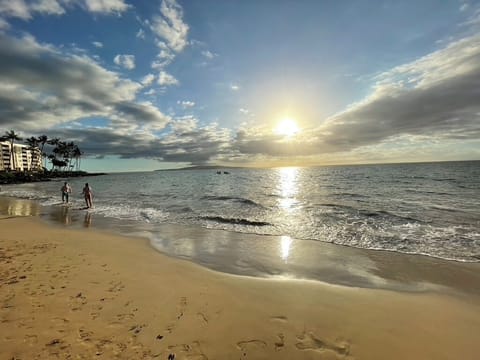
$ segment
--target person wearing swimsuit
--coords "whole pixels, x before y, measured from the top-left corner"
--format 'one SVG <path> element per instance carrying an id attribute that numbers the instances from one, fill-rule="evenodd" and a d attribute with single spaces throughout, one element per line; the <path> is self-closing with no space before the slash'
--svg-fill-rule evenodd
<path id="1" fill-rule="evenodd" d="M 82 191 L 84 196 L 87 208 L 92 208 L 93 206 L 92 199 L 93 201 L 93 195 L 92 188 L 88 185 L 90 184 L 86 183 Z"/>
<path id="2" fill-rule="evenodd" d="M 62 203 L 66 202 L 67 204 L 69 201 L 69 195 L 72 191 L 72 189 L 68 183 L 66 182 L 65 182 L 61 189 L 62 195 Z"/>

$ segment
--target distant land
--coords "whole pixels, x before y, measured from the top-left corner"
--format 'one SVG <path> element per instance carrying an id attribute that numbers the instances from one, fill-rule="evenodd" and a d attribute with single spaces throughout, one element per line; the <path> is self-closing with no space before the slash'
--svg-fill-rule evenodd
<path id="1" fill-rule="evenodd" d="M 191 166 L 179 168 L 171 169 L 163 169 L 153 170 L 156 171 L 170 171 L 189 170 L 217 170 L 244 169 L 247 167 L 238 167 L 228 166 L 208 165 L 199 165 L 197 166 Z"/>
<path id="2" fill-rule="evenodd" d="M 447 163 L 466 162 L 480 162 L 480 159 L 470 159 L 466 160 L 447 160 L 425 161 L 397 162 L 388 162 L 370 163 L 348 164 L 336 164 L 314 165 L 294 165 L 291 167 L 331 167 L 354 166 L 371 166 L 394 165 L 417 164 Z M 219 171 L 223 170 L 248 169 L 271 168 L 276 168 L 282 166 L 264 167 L 233 166 L 207 165 L 199 165 L 195 166 L 190 166 L 179 168 L 175 168 L 152 170 L 155 171 L 169 171 L 192 170 L 212 170 Z"/>

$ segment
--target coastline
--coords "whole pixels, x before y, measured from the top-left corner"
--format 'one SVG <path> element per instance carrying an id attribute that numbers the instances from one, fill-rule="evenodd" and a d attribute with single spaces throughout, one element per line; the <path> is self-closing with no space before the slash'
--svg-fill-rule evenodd
<path id="1" fill-rule="evenodd" d="M 230 275 L 212 271 L 190 262 L 166 256 L 152 250 L 145 239 L 122 237 L 90 229 L 75 229 L 50 226 L 37 217 L 2 217 L 0 221 L 2 228 L 0 239 L 1 256 L 0 317 L 0 352 L 7 358 L 122 358 L 167 359 L 170 354 L 175 354 L 175 359 L 405 359 L 477 359 L 476 335 L 480 329 L 480 297 L 476 291 L 466 293 L 456 288 L 445 291 L 406 292 L 331 285 L 316 281 L 264 279 Z M 426 269 L 447 274 L 453 269 L 446 260 L 441 269 Z M 458 271 L 449 274 L 459 283 L 466 279 L 466 274 Z M 388 271 L 399 274 L 404 263 L 397 263 Z M 432 264 L 423 262 L 423 266 L 427 268 Z"/>
<path id="2" fill-rule="evenodd" d="M 87 211 L 82 208 L 64 206 L 60 204 L 44 206 L 35 201 L 10 197 L 0 197 L 0 214 L 11 216 L 30 216 L 39 217 L 45 224 L 62 229 L 83 229 L 126 237 L 142 238 L 148 242 L 151 250 L 176 259 L 186 260 L 208 269 L 228 274 L 275 280 L 297 280 L 318 281 L 334 285 L 399 291 L 404 292 L 432 292 L 480 296 L 480 262 L 465 262 L 445 259 L 419 254 L 409 254 L 392 251 L 364 249 L 343 245 L 310 240 L 299 240 L 283 236 L 248 234 L 188 225 L 169 224 L 153 225 L 146 223 L 126 221 L 106 217 L 93 211 Z"/>

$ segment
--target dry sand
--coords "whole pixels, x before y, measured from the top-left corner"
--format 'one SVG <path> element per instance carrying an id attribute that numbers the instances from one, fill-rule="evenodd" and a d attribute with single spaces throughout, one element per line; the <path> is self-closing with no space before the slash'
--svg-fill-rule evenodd
<path id="1" fill-rule="evenodd" d="M 187 262 L 170 258 L 152 250 L 146 240 L 126 238 L 88 230 L 70 230 L 46 225 L 37 218 L 4 218 L 0 222 L 0 359 L 225 359 L 423 359 L 479 359 L 478 339 L 480 332 L 480 299 L 476 294 L 407 293 L 336 286 L 315 282 L 255 279 L 216 273 Z"/>

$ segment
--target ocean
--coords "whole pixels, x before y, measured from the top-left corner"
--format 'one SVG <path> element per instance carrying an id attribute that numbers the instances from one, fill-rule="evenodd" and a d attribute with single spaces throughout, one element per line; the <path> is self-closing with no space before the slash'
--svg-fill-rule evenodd
<path id="1" fill-rule="evenodd" d="M 70 179 L 73 188 L 72 203 L 68 208 L 61 206 L 60 188 L 64 180 L 58 181 L 3 186 L 0 195 L 33 200 L 40 206 L 40 215 L 51 220 L 61 218 L 66 225 L 107 226 L 124 234 L 148 237 L 154 248 L 169 255 L 185 258 L 215 269 L 220 268 L 228 272 L 253 274 L 294 274 L 303 272 L 295 268 L 317 267 L 315 251 L 328 252 L 321 244 L 328 243 L 363 249 L 385 250 L 402 253 L 426 255 L 432 257 L 463 262 L 480 262 L 480 161 L 455 162 L 257 169 L 223 169 L 219 175 L 216 170 L 176 170 L 130 173 L 118 173 L 101 176 Z M 89 182 L 94 192 L 94 209 L 90 211 L 83 210 L 84 203 L 80 192 L 85 182 Z M 284 267 L 290 263 L 291 267 L 286 271 Z M 304 255 L 297 256 L 301 248 Z"/>

